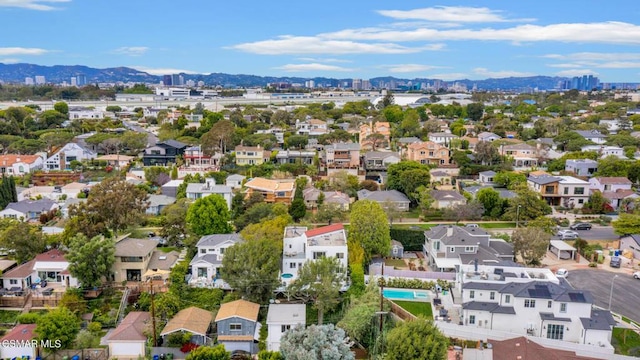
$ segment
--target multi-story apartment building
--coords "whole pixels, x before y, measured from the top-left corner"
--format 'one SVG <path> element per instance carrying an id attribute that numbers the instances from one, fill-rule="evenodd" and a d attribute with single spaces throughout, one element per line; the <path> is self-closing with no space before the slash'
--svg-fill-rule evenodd
<path id="1" fill-rule="evenodd" d="M 569 172 L 573 172 L 577 176 L 590 176 L 594 174 L 597 170 L 597 161 L 590 159 L 570 159 L 566 160 L 565 171 Z"/>
<path id="2" fill-rule="evenodd" d="M 340 169 L 358 169 L 360 166 L 360 152 L 361 146 L 357 143 L 334 143 L 325 147 L 325 158 L 324 160 L 327 168 Z"/>
<path id="3" fill-rule="evenodd" d="M 451 143 L 454 139 L 458 139 L 459 137 L 453 134 L 444 132 L 440 132 L 438 133 L 430 133 L 428 136 L 428 140 L 432 142 L 434 142 L 441 145 L 446 145 L 451 144 Z"/>
<path id="4" fill-rule="evenodd" d="M 413 143 L 407 146 L 406 155 L 406 159 L 416 161 L 422 164 L 433 165 L 445 165 L 450 163 L 450 152 L 447 147 L 432 141 L 422 142 Z"/>
<path id="5" fill-rule="evenodd" d="M 368 124 L 364 124 L 360 125 L 359 132 L 359 142 L 363 149 L 374 150 L 378 148 L 385 148 L 389 146 L 390 134 L 391 128 L 389 122 L 371 122 Z M 370 136 L 374 134 L 378 134 L 381 135 L 380 139 L 374 139 Z"/>
<path id="6" fill-rule="evenodd" d="M 537 167 L 539 164 L 539 153 L 537 148 L 533 146 L 523 143 L 518 144 L 502 146 L 500 151 L 501 155 L 510 156 L 513 160 L 513 166 L 516 168 L 527 168 Z"/>
<path id="7" fill-rule="evenodd" d="M 244 185 L 246 189 L 246 195 L 248 199 L 252 194 L 257 193 L 262 195 L 266 203 L 284 203 L 288 205 L 292 202 L 295 190 L 295 180 L 291 179 L 275 180 L 255 177 L 246 182 Z"/>
<path id="8" fill-rule="evenodd" d="M 260 165 L 269 161 L 271 156 L 271 152 L 266 150 L 259 145 L 254 147 L 248 146 L 239 145 L 235 147 L 236 166 L 243 166 Z"/>
<path id="9" fill-rule="evenodd" d="M 303 265 L 308 261 L 312 261 L 324 257 L 334 257 L 339 259 L 342 266 L 346 269 L 347 267 L 348 253 L 346 235 L 343 225 L 340 223 L 309 230 L 305 227 L 290 226 L 285 228 L 283 243 L 282 282 L 287 285 L 298 277 L 298 272 Z"/>
<path id="10" fill-rule="evenodd" d="M 197 249 L 197 253 L 191 261 L 189 265 L 191 269 L 191 278 L 188 283 L 197 286 L 212 286 L 223 287 L 224 283 L 220 278 L 220 269 L 222 266 L 222 261 L 226 249 L 242 241 L 241 235 L 236 233 L 232 234 L 217 234 L 202 236 L 196 245 Z"/>
<path id="11" fill-rule="evenodd" d="M 220 164 L 223 154 L 218 152 L 212 155 L 206 155 L 202 150 L 201 146 L 193 146 L 185 149 L 183 156 L 184 160 L 185 167 L 193 169 L 211 170 L 215 171 L 219 169 Z"/>

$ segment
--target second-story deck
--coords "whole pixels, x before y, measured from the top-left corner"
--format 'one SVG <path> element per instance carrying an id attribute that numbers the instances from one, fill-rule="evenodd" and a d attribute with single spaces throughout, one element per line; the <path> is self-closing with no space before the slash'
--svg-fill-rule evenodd
<path id="1" fill-rule="evenodd" d="M 334 232 L 320 235 L 312 237 L 307 240 L 308 246 L 346 246 L 346 241 L 343 230 L 342 231 Z"/>

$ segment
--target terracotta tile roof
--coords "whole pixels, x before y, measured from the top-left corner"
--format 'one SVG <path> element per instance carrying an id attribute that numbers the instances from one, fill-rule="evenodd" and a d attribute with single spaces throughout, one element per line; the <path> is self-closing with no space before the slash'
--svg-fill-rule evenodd
<path id="1" fill-rule="evenodd" d="M 511 360 L 515 359 L 528 360 L 536 360 L 540 359 L 551 360 L 593 360 L 594 358 L 579 356 L 574 352 L 547 348 L 524 337 L 520 337 L 501 341 L 490 340 L 493 350 L 493 360 Z"/>
<path id="2" fill-rule="evenodd" d="M 35 259 L 32 259 L 32 260 L 17 267 L 3 274 L 2 275 L 3 278 L 19 278 L 23 279 L 32 274 L 33 270 L 33 267 L 35 263 Z"/>
<path id="3" fill-rule="evenodd" d="M 21 324 L 16 326 L 3 337 L 0 340 L 1 341 L 7 341 L 11 340 L 16 341 L 23 341 L 32 340 L 35 336 L 34 331 L 36 327 L 36 324 Z"/>
<path id="4" fill-rule="evenodd" d="M 343 230 L 344 228 L 342 223 L 337 223 L 339 224 L 334 224 L 326 226 L 321 227 L 314 229 L 306 231 L 305 235 L 309 238 L 312 237 L 327 233 L 334 232 L 334 231 Z"/>
<path id="5" fill-rule="evenodd" d="M 65 254 L 61 250 L 57 249 L 53 249 L 38 255 L 35 258 L 36 261 L 49 262 L 67 262 L 67 261 L 64 256 Z"/>
<path id="6" fill-rule="evenodd" d="M 181 330 L 185 330 L 198 335 L 206 335 L 209 328 L 212 322 L 212 315 L 209 311 L 195 307 L 190 307 L 180 311 L 171 319 L 169 321 L 164 328 L 161 333 L 162 336 Z"/>
<path id="7" fill-rule="evenodd" d="M 274 180 L 262 178 L 254 178 L 245 183 L 245 186 L 251 188 L 264 191 L 268 191 L 272 192 L 279 191 L 293 191 L 295 184 L 295 180 L 291 179 L 285 180 Z"/>
<path id="8" fill-rule="evenodd" d="M 253 341 L 254 337 L 251 335 L 218 335 L 217 338 L 220 341 Z"/>
<path id="9" fill-rule="evenodd" d="M 133 341 L 137 340 L 142 341 L 148 340 L 145 334 L 145 330 L 150 327 L 151 317 L 148 312 L 139 312 L 133 311 L 128 314 L 118 326 L 110 335 L 106 341 Z"/>
<path id="10" fill-rule="evenodd" d="M 30 164 L 32 164 L 41 157 L 37 155 L 22 155 L 8 154 L 6 155 L 0 155 L 0 165 L 5 166 L 11 166 L 16 163 L 20 162 Z"/>
<path id="11" fill-rule="evenodd" d="M 229 318 L 234 317 L 238 317 L 243 318 L 247 320 L 253 321 L 257 321 L 259 309 L 260 308 L 259 304 L 254 303 L 244 300 L 237 300 L 229 303 L 222 304 L 219 310 L 215 319 L 216 322 Z"/>

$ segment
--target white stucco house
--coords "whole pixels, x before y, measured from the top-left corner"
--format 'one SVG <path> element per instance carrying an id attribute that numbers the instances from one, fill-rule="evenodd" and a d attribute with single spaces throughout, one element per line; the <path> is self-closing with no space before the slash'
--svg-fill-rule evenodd
<path id="1" fill-rule="evenodd" d="M 268 310 L 266 323 L 268 328 L 267 347 L 268 351 L 280 351 L 280 341 L 282 336 L 286 331 L 299 326 L 304 327 L 306 324 L 306 309 L 304 304 L 270 304 Z"/>
<path id="2" fill-rule="evenodd" d="M 97 153 L 76 143 L 69 143 L 56 152 L 45 161 L 45 169 L 50 170 L 71 170 L 71 162 L 74 161 L 81 161 L 80 162 L 93 159 L 97 157 Z"/>
<path id="3" fill-rule="evenodd" d="M 21 176 L 26 174 L 43 168 L 45 153 L 44 157 L 39 155 L 26 155 L 6 154 L 4 155 L 0 155 L 0 173 L 3 174 Z"/>
<path id="4" fill-rule="evenodd" d="M 595 308 L 590 292 L 583 290 L 576 290 L 560 281 L 549 269 L 494 266 L 461 265 L 458 275 L 459 285 L 462 289 L 463 314 L 462 321 L 465 326 L 477 328 L 479 332 L 485 329 L 496 330 L 526 336 L 538 337 L 596 346 L 610 347 L 612 331 L 615 321 L 609 311 Z"/>
<path id="5" fill-rule="evenodd" d="M 348 252 L 345 229 L 341 223 L 309 230 L 305 227 L 295 226 L 286 227 L 283 242 L 282 282 L 285 286 L 297 278 L 299 269 L 308 261 L 312 261 L 324 257 L 335 257 L 339 259 L 342 266 L 346 269 L 347 267 Z"/>
<path id="6" fill-rule="evenodd" d="M 197 242 L 197 255 L 191 260 L 190 265 L 192 277 L 189 284 L 196 286 L 205 286 L 224 287 L 224 282 L 219 277 L 219 270 L 222 266 L 222 261 L 226 249 L 242 241 L 241 235 L 236 233 L 232 234 L 216 234 L 204 236 Z"/>
<path id="7" fill-rule="evenodd" d="M 231 209 L 231 202 L 233 195 L 233 191 L 230 186 L 222 185 L 216 185 L 215 179 L 211 178 L 207 178 L 204 183 L 188 183 L 186 191 L 186 197 L 189 199 L 195 200 L 211 195 L 215 194 L 219 195 L 223 197 L 227 205 L 228 209 Z"/>
<path id="8" fill-rule="evenodd" d="M 233 174 L 228 176 L 225 182 L 225 185 L 232 188 L 233 189 L 237 189 L 241 188 L 243 183 L 246 178 L 245 176 L 238 174 Z"/>
<path id="9" fill-rule="evenodd" d="M 37 346 L 29 346 L 29 342 L 37 337 L 35 333 L 36 324 L 18 324 L 4 335 L 0 340 L 0 357 L 4 359 L 35 359 L 37 355 Z"/>

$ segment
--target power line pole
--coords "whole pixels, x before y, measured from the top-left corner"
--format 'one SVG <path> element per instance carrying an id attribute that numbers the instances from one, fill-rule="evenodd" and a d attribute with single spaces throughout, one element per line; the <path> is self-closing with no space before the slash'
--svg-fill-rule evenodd
<path id="1" fill-rule="evenodd" d="M 151 304 L 151 312 L 153 331 L 153 346 L 157 348 L 157 332 L 156 321 L 155 308 L 154 297 L 153 284 L 152 279 L 150 283 Z"/>

